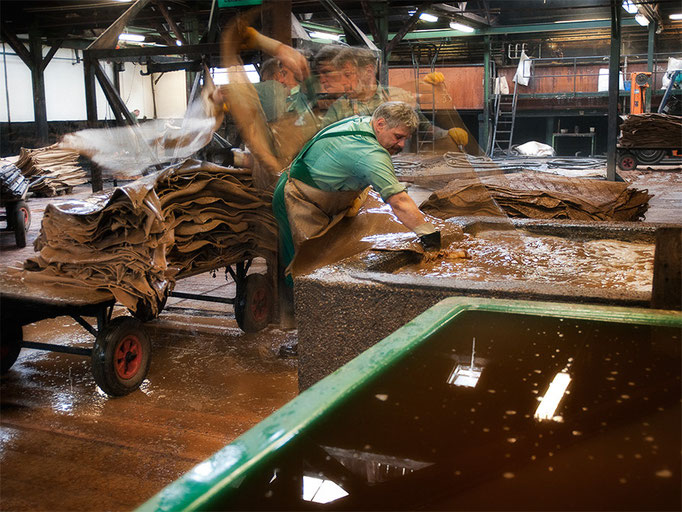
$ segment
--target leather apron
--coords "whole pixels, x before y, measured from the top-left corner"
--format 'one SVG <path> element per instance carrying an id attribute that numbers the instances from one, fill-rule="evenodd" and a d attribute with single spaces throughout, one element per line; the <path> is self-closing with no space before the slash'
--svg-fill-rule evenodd
<path id="1" fill-rule="evenodd" d="M 284 188 L 284 199 L 296 253 L 301 244 L 307 240 L 320 237 L 341 220 L 363 190 L 333 191 L 324 191 L 317 188 L 309 173 L 308 168 L 303 159 L 313 143 L 324 138 L 351 135 L 369 136 L 376 139 L 373 132 L 347 130 L 329 133 L 327 130 L 348 120 L 344 119 L 327 127 L 310 140 L 285 172 L 289 175 Z"/>

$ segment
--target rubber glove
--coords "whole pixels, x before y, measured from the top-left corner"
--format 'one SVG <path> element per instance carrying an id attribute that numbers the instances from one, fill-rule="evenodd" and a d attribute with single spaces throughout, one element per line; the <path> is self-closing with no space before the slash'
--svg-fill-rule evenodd
<path id="1" fill-rule="evenodd" d="M 366 200 L 368 196 L 370 187 L 366 187 L 353 202 L 351 206 L 344 216 L 349 217 L 354 217 L 358 215 L 359 210 Z"/>
<path id="2" fill-rule="evenodd" d="M 455 143 L 455 144 L 465 146 L 468 142 L 468 133 L 465 129 L 454 127 L 456 128 L 451 128 L 448 132 L 448 134 L 452 139 Z"/>
<path id="3" fill-rule="evenodd" d="M 431 72 L 424 76 L 423 81 L 428 84 L 434 85 L 435 86 L 444 83 L 445 79 L 443 73 L 439 72 Z"/>
<path id="4" fill-rule="evenodd" d="M 441 250 L 441 232 L 436 230 L 435 226 L 431 222 L 426 222 L 414 228 L 414 231 L 419 237 L 421 243 L 425 250 Z"/>

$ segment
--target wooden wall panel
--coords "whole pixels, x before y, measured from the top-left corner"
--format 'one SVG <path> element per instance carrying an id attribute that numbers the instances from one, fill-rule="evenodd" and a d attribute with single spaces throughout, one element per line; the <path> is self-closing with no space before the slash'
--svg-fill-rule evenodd
<path id="1" fill-rule="evenodd" d="M 464 67 L 450 67 L 436 68 L 436 70 L 444 74 L 446 88 L 449 98 L 445 95 L 436 95 L 436 108 L 441 110 L 454 109 L 463 110 L 483 108 L 483 66 L 466 66 Z M 414 70 L 410 68 L 390 68 L 389 73 L 389 86 L 401 88 L 413 95 L 415 94 L 415 87 Z M 424 84 L 419 90 L 423 93 L 429 93 L 431 85 Z"/>

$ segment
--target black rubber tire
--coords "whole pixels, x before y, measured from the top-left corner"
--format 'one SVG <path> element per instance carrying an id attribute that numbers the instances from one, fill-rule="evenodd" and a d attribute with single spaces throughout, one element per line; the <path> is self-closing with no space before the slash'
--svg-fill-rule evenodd
<path id="1" fill-rule="evenodd" d="M 666 154 L 666 150 L 644 149 L 640 150 L 635 151 L 637 162 L 644 165 L 652 165 L 656 164 L 662 160 Z"/>
<path id="2" fill-rule="evenodd" d="M 91 358 L 93 375 L 96 383 L 104 392 L 112 396 L 123 396 L 137 390 L 148 373 L 151 361 L 151 343 L 142 330 L 142 323 L 138 320 L 127 316 L 114 318 L 99 332 L 92 350 Z"/>
<path id="3" fill-rule="evenodd" d="M 234 305 L 235 315 L 238 324 L 241 329 L 247 333 L 260 331 L 268 325 L 272 316 L 273 304 L 272 288 L 266 275 L 262 274 L 251 274 L 246 277 L 242 290 L 238 291 L 237 298 Z"/>
<path id="4" fill-rule="evenodd" d="M 637 157 L 631 153 L 627 152 L 619 153 L 617 158 L 617 162 L 618 166 L 621 170 L 628 171 L 637 169 L 638 162 Z"/>
<path id="5" fill-rule="evenodd" d="M 12 214 L 13 220 L 13 226 L 15 237 L 15 241 L 18 248 L 23 248 L 26 246 L 27 234 L 31 221 L 30 211 L 25 201 L 18 201 L 14 206 Z"/>
<path id="6" fill-rule="evenodd" d="M 23 338 L 23 333 L 22 326 L 17 323 L 8 322 L 6 319 L 3 319 L 0 335 L 0 374 L 4 375 L 13 365 L 16 361 L 21 351 L 21 341 Z"/>

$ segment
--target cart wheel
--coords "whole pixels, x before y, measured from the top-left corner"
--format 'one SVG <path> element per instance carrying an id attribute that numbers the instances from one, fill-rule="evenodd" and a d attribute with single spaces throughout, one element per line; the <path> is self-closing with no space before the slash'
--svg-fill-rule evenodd
<path id="1" fill-rule="evenodd" d="M 91 354 L 92 372 L 96 383 L 106 393 L 113 396 L 123 396 L 137 389 L 145 378 L 149 369 L 151 358 L 151 344 L 141 328 L 141 321 L 126 316 L 113 319 L 98 334 Z"/>
<path id="2" fill-rule="evenodd" d="M 8 323 L 6 319 L 3 319 L 2 323 L 0 343 L 0 374 L 5 374 L 13 365 L 16 361 L 21 351 L 21 342 L 23 335 L 22 326 L 17 323 Z"/>
<path id="3" fill-rule="evenodd" d="M 647 165 L 652 165 L 656 164 L 662 160 L 665 155 L 665 150 L 647 149 L 644 149 L 635 151 L 637 161 L 642 164 Z"/>
<path id="4" fill-rule="evenodd" d="M 236 319 L 240 328 L 246 332 L 256 332 L 261 330 L 269 324 L 273 303 L 271 287 L 267 277 L 262 274 L 251 274 L 246 277 L 242 292 L 237 294 L 237 298 L 234 306 Z"/>
<path id="5" fill-rule="evenodd" d="M 26 247 L 26 236 L 30 226 L 31 219 L 30 210 L 24 201 L 18 201 L 15 205 L 12 213 L 14 234 L 17 247 L 22 248 Z"/>
<path id="6" fill-rule="evenodd" d="M 633 154 L 629 153 L 621 153 L 618 157 L 618 165 L 621 170 L 627 171 L 636 169 L 638 164 L 637 158 Z"/>

